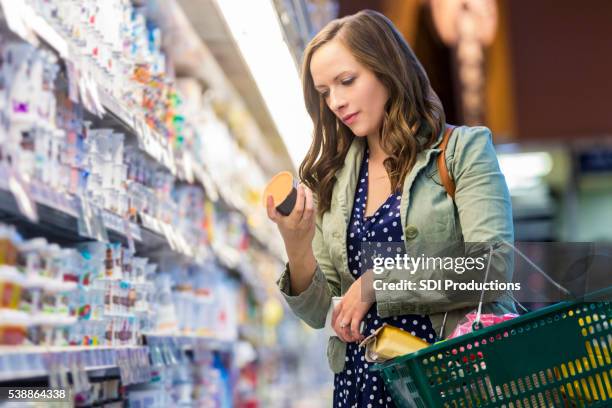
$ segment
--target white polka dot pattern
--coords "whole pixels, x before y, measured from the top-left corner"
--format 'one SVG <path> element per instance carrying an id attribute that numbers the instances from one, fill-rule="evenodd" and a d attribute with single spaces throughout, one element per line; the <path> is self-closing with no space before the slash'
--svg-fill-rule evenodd
<path id="1" fill-rule="evenodd" d="M 403 242 L 403 235 L 400 218 L 401 194 L 392 193 L 371 217 L 365 217 L 365 211 L 368 189 L 368 159 L 369 153 L 367 149 L 361 166 L 359 180 L 355 195 L 355 202 L 360 204 L 354 205 L 347 233 L 348 263 L 349 269 L 356 278 L 361 274 L 362 265 L 360 248 L 362 242 L 378 242 L 377 247 L 390 242 Z M 372 408 L 395 407 L 391 397 L 387 395 L 383 379 L 376 376 L 369 376 L 369 364 L 364 360 L 363 350 L 355 343 L 348 343 L 347 348 L 346 360 L 344 371 L 336 374 L 334 382 L 334 407 L 346 408 L 351 407 L 368 407 Z M 372 333 L 384 323 L 390 324 L 432 343 L 435 336 L 429 317 L 417 315 L 394 316 L 387 318 L 382 318 L 377 315 L 376 303 L 368 312 L 364 320 L 364 333 Z"/>

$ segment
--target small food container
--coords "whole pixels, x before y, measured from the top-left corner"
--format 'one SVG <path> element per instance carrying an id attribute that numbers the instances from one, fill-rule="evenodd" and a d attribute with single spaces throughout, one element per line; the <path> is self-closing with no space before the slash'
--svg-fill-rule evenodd
<path id="1" fill-rule="evenodd" d="M 264 190 L 263 201 L 265 207 L 267 203 L 267 197 L 271 195 L 278 212 L 285 216 L 289 215 L 295 206 L 297 195 L 297 182 L 289 171 L 282 171 L 273 177 Z"/>

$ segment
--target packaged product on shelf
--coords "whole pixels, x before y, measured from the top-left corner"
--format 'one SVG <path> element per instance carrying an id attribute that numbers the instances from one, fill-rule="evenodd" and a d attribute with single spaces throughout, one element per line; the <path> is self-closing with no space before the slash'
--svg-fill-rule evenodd
<path id="1" fill-rule="evenodd" d="M 155 289 L 154 310 L 153 312 L 155 324 L 155 332 L 162 333 L 177 333 L 178 331 L 176 308 L 172 298 L 172 284 L 170 275 L 162 273 L 155 278 Z"/>
<path id="2" fill-rule="evenodd" d="M 211 284 L 211 280 L 202 269 L 194 277 L 194 301 L 192 305 L 192 315 L 197 317 L 196 334 L 203 336 L 215 337 L 215 324 L 217 313 L 217 305 L 215 297 L 219 295 L 215 293 L 215 287 Z"/>
<path id="3" fill-rule="evenodd" d="M 0 132 L 2 140 L 1 146 L 3 159 L 8 163 L 12 163 L 16 171 L 26 179 L 31 179 L 36 175 L 55 185 L 58 181 L 51 178 L 58 173 L 57 162 L 59 145 L 58 141 L 61 136 L 55 127 L 56 105 L 54 93 L 54 81 L 59 69 L 56 57 L 48 51 L 38 49 L 26 43 L 20 42 L 3 43 L 0 78 L 5 85 L 0 92 L 0 97 L 3 101 L 2 119 L 7 132 Z"/>
<path id="4" fill-rule="evenodd" d="M 79 300 L 80 319 L 73 332 L 72 341 L 76 344 L 129 345 L 138 344 L 140 334 L 150 327 L 149 302 L 152 286 L 147 280 L 150 271 L 145 258 L 134 257 L 130 251 L 118 244 L 107 244 L 96 242 L 79 245 L 83 258 L 87 260 L 88 266 L 83 269 L 87 278 L 81 279 L 82 285 Z"/>
<path id="5" fill-rule="evenodd" d="M 16 265 L 18 253 L 17 248 L 18 243 L 21 239 L 17 232 L 15 228 L 0 224 L 0 265 L 9 265 L 13 266 Z"/>
<path id="6" fill-rule="evenodd" d="M 202 189 L 194 186 L 179 186 L 174 191 L 178 212 L 175 217 L 175 226 L 189 242 L 194 244 L 194 246 L 203 246 L 210 245 L 212 239 L 206 231 L 208 218 L 205 206 L 206 200 L 204 193 Z"/>
<path id="7" fill-rule="evenodd" d="M 16 271 L 17 250 L 17 246 L 20 239 L 12 228 L 0 224 L 0 339 L 0 344 L 20 344 L 25 340 L 29 323 L 27 314 L 18 310 L 21 302 L 21 296 L 25 282 L 25 277 Z"/>
<path id="8" fill-rule="evenodd" d="M 151 384 L 141 384 L 129 387 L 128 392 L 128 398 L 131 406 L 192 406 L 216 408 L 231 407 L 233 402 L 233 385 L 232 360 L 228 356 L 232 350 L 223 351 L 196 344 L 193 349 L 193 358 L 188 357 L 185 351 L 178 343 L 162 338 L 151 337 L 149 343 L 153 373 Z"/>
<path id="9" fill-rule="evenodd" d="M 20 344 L 26 342 L 32 344 L 63 345 L 68 343 L 68 329 L 75 321 L 75 310 L 71 301 L 76 284 L 69 279 L 75 272 L 75 251 L 68 249 L 64 249 L 41 238 L 25 241 L 11 228 L 0 225 L 0 234 L 3 238 L 2 264 L 0 264 L 0 318 L 2 329 L 0 344 Z"/>

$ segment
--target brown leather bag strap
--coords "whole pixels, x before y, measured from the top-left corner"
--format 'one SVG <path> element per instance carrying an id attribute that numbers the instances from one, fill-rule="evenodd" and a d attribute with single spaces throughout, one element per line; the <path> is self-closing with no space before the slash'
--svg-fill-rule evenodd
<path id="1" fill-rule="evenodd" d="M 454 200 L 455 192 L 455 184 L 449 173 L 446 162 L 446 149 L 452 133 L 455 127 L 451 125 L 447 125 L 441 142 L 439 148 L 441 151 L 437 158 L 437 165 L 440 179 L 448 195 Z"/>

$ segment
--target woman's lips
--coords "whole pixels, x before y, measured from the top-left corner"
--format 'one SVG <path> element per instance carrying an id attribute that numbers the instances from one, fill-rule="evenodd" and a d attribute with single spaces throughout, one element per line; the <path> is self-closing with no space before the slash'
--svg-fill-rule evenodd
<path id="1" fill-rule="evenodd" d="M 348 125 L 349 125 L 355 122 L 358 114 L 360 112 L 358 112 L 345 116 L 342 121 Z"/>

